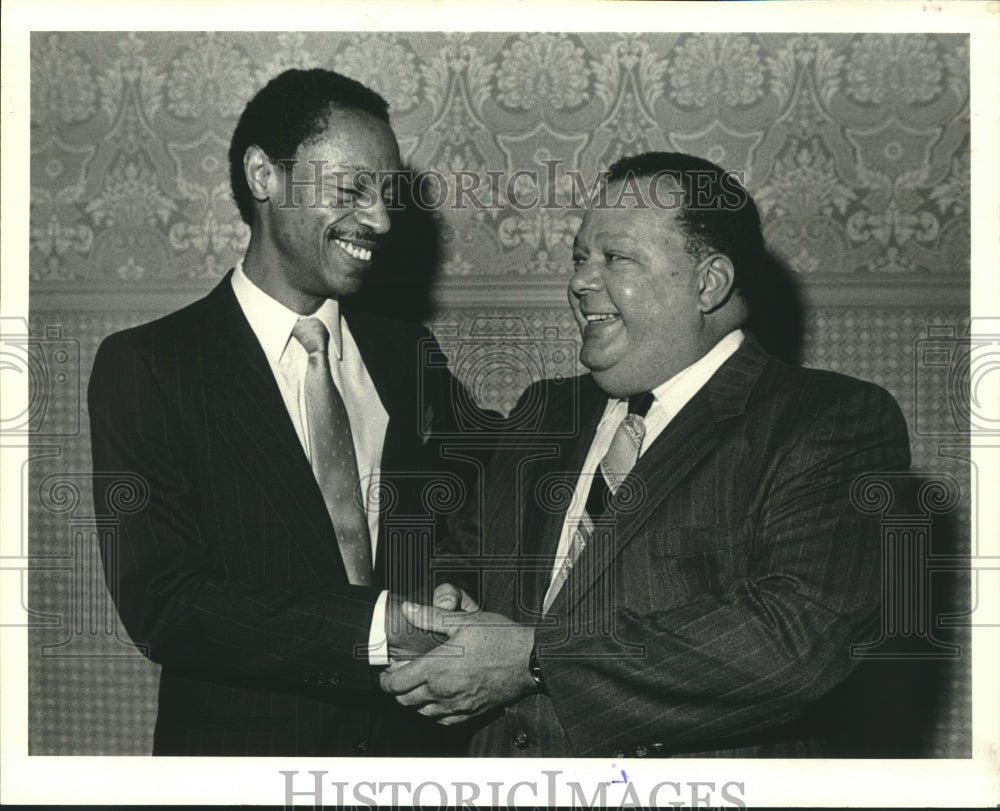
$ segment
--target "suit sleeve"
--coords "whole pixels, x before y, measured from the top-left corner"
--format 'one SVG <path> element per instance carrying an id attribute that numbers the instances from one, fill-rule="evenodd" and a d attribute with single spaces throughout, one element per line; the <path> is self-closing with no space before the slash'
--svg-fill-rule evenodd
<path id="1" fill-rule="evenodd" d="M 365 650 L 378 589 L 332 584 L 323 590 L 300 591 L 276 586 L 252 586 L 227 577 L 223 562 L 210 552 L 201 503 L 211 497 L 211 479 L 194 468 L 196 458 L 182 420 L 179 396 L 154 370 L 148 354 L 126 333 L 107 338 L 97 353 L 88 391 L 94 473 L 95 509 L 99 516 L 115 513 L 118 525 L 102 533 L 101 551 L 108 583 L 122 621 L 131 638 L 153 661 L 196 677 L 244 684 L 283 682 L 335 688 L 371 689 L 371 675 Z M 140 503 L 115 512 L 116 485 L 124 476 L 139 483 Z M 245 532 L 262 532 L 258 527 L 246 527 Z M 267 538 L 252 539 L 263 547 Z"/>
<path id="2" fill-rule="evenodd" d="M 851 505 L 850 488 L 857 476 L 870 471 L 907 469 L 910 461 L 906 424 L 894 400 L 883 390 L 867 386 L 828 401 L 820 414 L 790 439 L 777 463 L 753 532 L 753 551 L 749 571 L 724 590 L 665 610 L 640 614 L 612 601 L 590 619 L 575 617 L 582 625 L 572 634 L 565 624 L 536 630 L 541 665 L 557 713 L 578 756 L 598 755 L 628 744 L 659 742 L 670 750 L 697 751 L 700 743 L 711 749 L 720 741 L 792 721 L 844 679 L 853 668 L 848 646 L 864 639 L 879 611 L 880 517 L 863 514 Z M 639 659 L 622 656 L 619 639 L 645 644 L 645 655 Z M 613 626 L 615 635 L 601 631 Z"/>

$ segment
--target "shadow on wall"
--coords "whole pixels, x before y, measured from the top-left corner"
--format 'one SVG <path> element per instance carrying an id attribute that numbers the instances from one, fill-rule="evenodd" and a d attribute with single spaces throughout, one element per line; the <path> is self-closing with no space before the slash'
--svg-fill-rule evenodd
<path id="1" fill-rule="evenodd" d="M 785 260 L 770 250 L 766 250 L 764 263 L 759 267 L 752 285 L 748 285 L 744 291 L 751 313 L 747 326 L 768 352 L 790 364 L 797 365 L 801 363 L 804 338 L 804 306 L 798 277 Z"/>
<path id="2" fill-rule="evenodd" d="M 970 738 L 942 741 L 941 728 L 970 729 L 970 719 L 948 718 L 950 699 L 970 658 L 968 627 L 963 627 L 969 611 L 967 572 L 943 571 L 931 578 L 932 558 L 942 559 L 969 553 L 956 519 L 956 508 L 961 502 L 959 485 L 949 477 L 914 472 L 870 475 L 888 484 L 891 494 L 881 512 L 883 528 L 882 603 L 879 628 L 855 655 L 861 661 L 852 675 L 822 701 L 819 712 L 835 743 L 832 757 L 885 758 L 971 757 Z M 940 619 L 950 616 L 953 621 L 950 628 Z"/>
<path id="3" fill-rule="evenodd" d="M 403 321 L 427 322 L 433 314 L 431 291 L 438 275 L 442 256 L 442 226 L 436 214 L 416 204 L 413 199 L 434 199 L 433 190 L 417 189 L 418 194 L 404 179 L 417 173 L 403 172 L 404 182 L 400 182 L 398 203 L 401 209 L 391 212 L 392 226 L 374 260 L 369 276 L 360 292 L 344 300 L 345 307 Z M 426 177 L 421 177 L 420 183 L 426 184 Z"/>

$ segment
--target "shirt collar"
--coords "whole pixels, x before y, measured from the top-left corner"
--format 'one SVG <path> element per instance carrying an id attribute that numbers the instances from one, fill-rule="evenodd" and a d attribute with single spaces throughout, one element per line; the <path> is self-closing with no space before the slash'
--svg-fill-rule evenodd
<path id="1" fill-rule="evenodd" d="M 664 403 L 681 398 L 685 402 L 701 389 L 729 357 L 736 352 L 744 339 L 744 334 L 741 329 L 736 329 L 726 335 L 709 351 L 695 362 L 652 390 L 655 398 L 659 402 Z"/>
<path id="2" fill-rule="evenodd" d="M 732 331 L 719 340 L 716 345 L 696 361 L 653 389 L 654 407 L 658 406 L 666 411 L 668 420 L 673 418 L 680 410 L 708 381 L 729 357 L 737 351 L 745 337 L 741 328 Z M 621 400 L 611 399 L 608 405 L 605 417 L 620 406 L 625 409 L 627 402 L 626 398 Z"/>
<path id="3" fill-rule="evenodd" d="M 247 277 L 243 268 L 243 258 L 237 262 L 232 278 L 233 291 L 249 323 L 269 360 L 274 363 L 279 362 L 296 323 L 302 317 L 266 293 Z M 325 324 L 331 337 L 331 349 L 338 359 L 342 359 L 342 342 L 340 325 L 339 302 L 335 299 L 326 299 L 317 311 L 308 316 L 318 318 Z"/>

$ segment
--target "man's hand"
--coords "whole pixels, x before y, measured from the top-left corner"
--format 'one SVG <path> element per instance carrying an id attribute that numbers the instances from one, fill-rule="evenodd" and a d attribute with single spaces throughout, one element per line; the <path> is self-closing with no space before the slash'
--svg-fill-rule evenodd
<path id="1" fill-rule="evenodd" d="M 418 707 L 420 713 L 446 725 L 460 723 L 494 708 L 508 704 L 538 689 L 528 670 L 528 661 L 534 641 L 533 628 L 519 625 L 503 615 L 487 612 L 446 611 L 440 608 L 403 603 L 402 612 L 414 627 L 448 635 L 447 642 L 416 660 L 394 666 L 380 675 L 381 686 L 387 692 L 395 695 L 402 706 Z"/>
<path id="2" fill-rule="evenodd" d="M 396 661 L 412 659 L 429 651 L 443 643 L 447 637 L 443 634 L 435 634 L 421 628 L 416 628 L 400 610 L 403 601 L 398 595 L 390 594 L 387 601 L 385 616 L 385 627 L 390 660 Z M 465 590 L 444 582 L 436 588 L 433 595 L 433 605 L 446 611 L 459 610 L 466 612 L 478 612 L 478 605 Z"/>
<path id="3" fill-rule="evenodd" d="M 385 614 L 385 630 L 390 660 L 413 659 L 435 648 L 446 641 L 446 635 L 435 635 L 421 628 L 415 627 L 401 610 L 404 601 L 398 595 L 390 593 L 387 598 Z"/>
<path id="4" fill-rule="evenodd" d="M 475 600 L 463 589 L 448 583 L 443 583 L 435 589 L 432 601 L 433 606 L 439 608 L 450 611 L 476 612 L 480 609 Z"/>

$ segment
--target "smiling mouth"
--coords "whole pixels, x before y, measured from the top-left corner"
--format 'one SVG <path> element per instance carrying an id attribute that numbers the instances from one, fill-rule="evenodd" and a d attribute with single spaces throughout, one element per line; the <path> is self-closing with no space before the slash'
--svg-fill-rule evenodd
<path id="1" fill-rule="evenodd" d="M 588 325 L 592 324 L 609 323 L 620 319 L 621 317 L 619 313 L 593 313 L 591 314 L 584 314 L 584 317 Z"/>
<path id="2" fill-rule="evenodd" d="M 367 248 L 335 237 L 332 241 L 347 254 L 355 259 L 363 262 L 367 262 L 371 261 L 372 255 L 372 250 Z"/>

